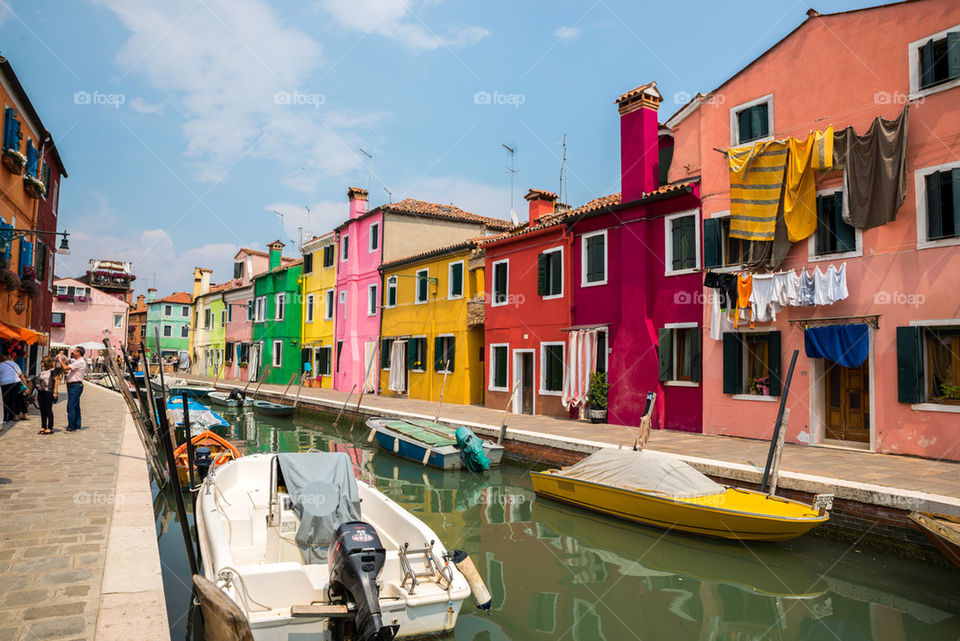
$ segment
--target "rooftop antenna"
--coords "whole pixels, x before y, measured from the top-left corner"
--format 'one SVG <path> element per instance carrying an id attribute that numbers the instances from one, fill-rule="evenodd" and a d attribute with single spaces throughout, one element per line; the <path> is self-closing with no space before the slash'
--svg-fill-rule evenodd
<path id="1" fill-rule="evenodd" d="M 368 192 L 370 187 L 372 172 L 372 163 L 373 155 L 368 152 L 362 148 L 359 148 L 359 151 L 365 155 L 368 159 L 368 178 L 366 187 Z"/>
<path id="2" fill-rule="evenodd" d="M 562 159 L 560 169 L 560 174 L 559 178 L 560 184 L 560 202 L 567 202 L 565 193 L 567 176 L 566 175 L 566 162 L 567 156 L 566 133 L 564 133 L 561 140 L 562 150 Z"/>
<path id="3" fill-rule="evenodd" d="M 307 217 L 306 226 L 306 235 L 308 238 L 311 236 L 310 229 L 311 225 L 310 224 L 310 218 L 311 212 L 309 206 L 305 206 L 306 213 Z"/>
<path id="4" fill-rule="evenodd" d="M 274 209 L 272 212 L 279 216 L 280 220 L 280 235 L 277 239 L 282 240 L 283 235 L 284 231 L 284 214 Z"/>
<path id="5" fill-rule="evenodd" d="M 514 207 L 514 188 L 515 176 L 519 171 L 514 169 L 515 149 L 503 143 L 501 146 L 509 152 L 510 163 L 507 170 L 510 175 L 510 213 L 511 219 L 514 224 L 518 224 L 518 219 Z"/>
<path id="6" fill-rule="evenodd" d="M 391 203 L 392 203 L 392 192 L 390 192 L 390 190 L 385 187 L 384 186 L 383 190 L 387 193 L 388 197 L 388 202 Z"/>

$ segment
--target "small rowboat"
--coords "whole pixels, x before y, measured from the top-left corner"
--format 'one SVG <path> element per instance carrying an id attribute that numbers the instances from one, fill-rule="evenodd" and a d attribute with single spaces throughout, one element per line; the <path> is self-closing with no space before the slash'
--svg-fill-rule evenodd
<path id="1" fill-rule="evenodd" d="M 282 404 L 261 400 L 254 400 L 253 403 L 254 410 L 267 416 L 283 417 L 293 415 L 294 411 L 294 406 Z"/>
<path id="2" fill-rule="evenodd" d="M 482 444 L 482 450 L 488 461 L 487 468 L 479 468 L 464 460 L 464 453 L 458 442 L 456 430 L 444 425 L 427 420 L 378 417 L 369 419 L 366 423 L 371 430 L 373 437 L 382 448 L 400 457 L 425 465 L 441 469 L 461 469 L 465 467 L 474 471 L 484 471 L 488 468 L 498 466 L 503 456 L 503 447 L 495 443 L 478 439 L 472 432 L 466 431 L 467 438 L 473 437 L 478 444 Z M 467 430 L 464 426 L 459 430 Z"/>
<path id="3" fill-rule="evenodd" d="M 799 536 L 829 519 L 829 515 L 805 504 L 780 497 L 718 484 L 676 457 L 649 451 L 602 449 L 573 466 L 531 473 L 533 488 L 537 495 L 641 524 L 707 536 L 736 540 L 785 541 Z"/>
<path id="4" fill-rule="evenodd" d="M 233 408 L 239 407 L 242 405 L 249 405 L 253 401 L 247 400 L 241 401 L 241 400 L 231 396 L 229 392 L 223 392 L 218 391 L 214 392 L 209 392 L 206 396 L 207 400 L 213 404 Z"/>
<path id="5" fill-rule="evenodd" d="M 241 457 L 243 455 L 230 442 L 211 431 L 207 430 L 191 438 L 195 449 L 199 447 L 209 447 L 214 469 L 225 463 Z M 186 486 L 189 480 L 187 444 L 183 443 L 174 450 L 174 455 L 176 462 L 178 475 L 182 487 Z"/>
<path id="6" fill-rule="evenodd" d="M 950 515 L 930 513 L 913 512 L 908 515 L 922 530 L 927 537 L 954 565 L 960 568 L 960 517 Z"/>

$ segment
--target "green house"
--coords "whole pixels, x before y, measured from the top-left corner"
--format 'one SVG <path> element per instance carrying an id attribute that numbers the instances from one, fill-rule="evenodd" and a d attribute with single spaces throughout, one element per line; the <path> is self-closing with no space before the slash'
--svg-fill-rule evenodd
<path id="1" fill-rule="evenodd" d="M 284 264 L 281 257 L 284 244 L 278 240 L 269 244 L 269 270 L 253 277 L 254 299 L 254 314 L 250 363 L 256 373 L 256 380 L 274 384 L 287 384 L 293 376 L 301 373 L 301 307 L 300 293 L 302 270 L 302 259 Z"/>
<path id="2" fill-rule="evenodd" d="M 159 354 L 163 358 L 174 356 L 185 367 L 189 360 L 188 346 L 190 333 L 190 325 L 192 310 L 192 296 L 185 292 L 178 292 L 160 299 L 150 299 L 147 304 L 147 321 L 145 339 L 145 346 L 153 359 Z M 155 290 L 149 290 L 148 295 L 155 296 Z M 159 333 L 160 344 L 158 347 L 156 338 Z"/>

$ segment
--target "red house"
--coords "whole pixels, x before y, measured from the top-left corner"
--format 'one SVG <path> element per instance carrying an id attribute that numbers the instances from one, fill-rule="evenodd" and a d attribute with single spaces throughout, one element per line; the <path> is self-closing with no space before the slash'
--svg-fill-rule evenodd
<path id="1" fill-rule="evenodd" d="M 55 256 L 59 243 L 59 238 L 51 233 L 37 233 L 35 241 L 34 266 L 38 283 L 40 287 L 38 296 L 33 300 L 30 327 L 41 334 L 49 335 L 51 321 L 53 294 L 52 283 L 54 278 Z M 47 187 L 46 197 L 38 201 L 36 228 L 38 232 L 56 232 L 58 227 L 58 213 L 59 183 L 67 174 L 50 133 L 45 131 L 46 136 L 43 146 L 43 154 L 42 177 Z"/>

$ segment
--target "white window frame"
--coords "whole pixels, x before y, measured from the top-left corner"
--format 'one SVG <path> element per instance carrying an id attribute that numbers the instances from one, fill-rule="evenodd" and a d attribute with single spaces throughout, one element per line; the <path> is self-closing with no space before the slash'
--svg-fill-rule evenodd
<path id="1" fill-rule="evenodd" d="M 380 246 L 380 240 L 379 236 L 380 228 L 380 223 L 377 221 L 370 224 L 368 228 L 368 249 L 369 253 L 373 253 L 379 250 Z M 376 246 L 374 246 L 374 242 L 376 239 Z"/>
<path id="2" fill-rule="evenodd" d="M 113 313 L 113 326 L 116 330 L 123 327 L 123 319 L 124 315 L 121 313 Z"/>
<path id="3" fill-rule="evenodd" d="M 541 252 L 541 254 L 560 253 L 560 262 L 561 266 L 560 275 L 561 285 L 559 294 L 541 296 L 542 300 L 550 300 L 564 297 L 565 287 L 564 253 L 563 245 L 547 249 Z"/>
<path id="4" fill-rule="evenodd" d="M 169 304 L 165 304 L 164 307 L 164 311 L 163 316 L 168 318 L 173 316 L 173 306 Z M 77 295 L 76 292 L 76 287 L 75 290 L 75 296 Z"/>
<path id="5" fill-rule="evenodd" d="M 597 231 L 581 235 L 581 287 L 589 287 L 602 286 L 608 284 L 609 270 L 609 247 L 607 229 Z M 602 281 L 587 282 L 587 243 L 588 239 L 598 235 L 602 235 L 604 239 L 604 277 Z"/>
<path id="6" fill-rule="evenodd" d="M 677 334 L 672 330 L 681 329 L 697 329 L 701 326 L 696 322 L 678 322 L 674 323 L 665 323 L 663 327 L 671 330 L 673 334 L 671 343 L 673 352 L 671 356 L 673 367 L 671 374 L 671 380 L 662 382 L 664 386 L 685 387 L 699 387 L 700 383 L 696 381 L 687 381 L 677 380 L 678 354 Z M 701 355 L 702 353 L 702 332 L 700 332 L 701 336 Z M 702 354 L 701 356 L 701 377 L 702 375 Z"/>
<path id="7" fill-rule="evenodd" d="M 344 234 L 340 240 L 340 262 L 347 262 L 349 255 L 349 234 Z"/>
<path id="8" fill-rule="evenodd" d="M 414 304 L 417 305 L 425 304 L 429 302 L 429 268 L 424 268 L 415 271 L 415 289 Z M 422 273 L 427 285 L 426 299 L 422 300 L 419 299 L 419 285 L 421 272 Z"/>
<path id="9" fill-rule="evenodd" d="M 907 50 L 909 77 L 909 100 L 912 101 L 960 86 L 960 77 L 922 90 L 920 84 L 921 77 L 919 49 L 930 40 L 938 40 L 946 37 L 949 32 L 960 31 L 960 23 L 931 35 L 922 38 L 908 44 Z"/>
<path id="10" fill-rule="evenodd" d="M 465 260 L 460 260 L 448 263 L 448 300 L 462 299 L 465 295 L 466 285 L 466 275 Z M 461 293 L 455 296 L 452 292 L 453 277 L 452 279 L 453 266 L 459 264 L 461 267 Z"/>
<path id="11" fill-rule="evenodd" d="M 545 389 L 546 368 L 546 347 L 560 345 L 562 348 L 562 354 L 561 361 L 564 371 L 566 366 L 566 343 L 563 341 L 542 341 L 540 344 L 540 357 L 539 388 L 538 393 L 547 396 L 561 396 L 563 391 L 561 381 L 561 390 L 557 391 Z"/>
<path id="12" fill-rule="evenodd" d="M 375 284 L 369 284 L 367 287 L 367 316 L 371 317 L 376 315 L 378 311 L 378 305 L 379 301 L 378 296 L 378 286 Z"/>
<path id="13" fill-rule="evenodd" d="M 665 267 L 664 276 L 673 276 L 697 273 L 701 267 L 701 235 L 699 210 L 693 209 L 671 214 L 664 217 L 664 233 L 665 243 L 664 247 Z M 694 248 L 695 260 L 694 267 L 676 270 L 672 269 L 673 256 L 672 229 L 672 221 L 687 216 L 694 216 Z"/>
<path id="14" fill-rule="evenodd" d="M 314 294 L 310 293 L 305 298 L 305 304 L 304 323 L 312 323 L 314 320 L 314 308 L 315 298 Z"/>
<path id="15" fill-rule="evenodd" d="M 333 359 L 334 355 L 332 346 L 321 346 L 314 349 L 314 361 L 313 365 L 315 374 L 318 374 L 322 376 L 331 376 L 333 371 Z M 329 356 L 327 360 L 328 371 L 322 372 L 318 372 L 319 358 L 320 350 L 329 350 Z"/>
<path id="16" fill-rule="evenodd" d="M 278 368 L 282 367 L 283 353 L 282 355 L 283 341 L 279 339 L 272 340 L 272 354 L 271 352 L 272 365 L 274 368 Z"/>
<path id="17" fill-rule="evenodd" d="M 189 338 L 189 328 L 186 324 L 182 324 L 184 325 L 181 325 L 181 329 L 180 338 Z"/>
<path id="18" fill-rule="evenodd" d="M 925 178 L 928 174 L 938 171 L 947 171 L 960 167 L 960 160 L 917 169 L 914 171 L 916 203 L 917 250 L 960 245 L 960 237 L 931 240 L 927 239 L 929 231 L 927 217 L 927 199 Z"/>
<path id="19" fill-rule="evenodd" d="M 510 390 L 509 384 L 510 380 L 510 343 L 491 343 L 489 346 L 489 364 L 488 391 L 509 392 Z M 507 361 L 506 381 L 507 386 L 499 387 L 495 385 L 495 367 L 496 363 L 494 358 L 495 348 L 505 348 L 506 352 L 505 357 Z"/>
<path id="20" fill-rule="evenodd" d="M 424 373 L 428 371 L 429 365 L 427 357 L 427 353 L 429 348 L 426 335 L 417 335 L 415 336 L 411 336 L 408 340 L 408 349 L 413 349 L 413 342 L 422 339 L 424 342 L 424 356 L 421 369 L 411 368 L 409 372 Z"/>
<path id="21" fill-rule="evenodd" d="M 336 243 L 328 243 L 319 250 L 319 252 L 321 255 L 321 269 L 331 269 L 335 267 L 337 261 L 336 257 L 337 249 Z M 333 259 L 330 265 L 324 265 L 324 259 L 323 254 L 325 254 L 326 249 L 328 246 L 333 247 L 332 251 Z"/>
<path id="22" fill-rule="evenodd" d="M 255 306 L 254 318 L 254 322 L 264 322 L 266 319 L 265 315 L 266 311 L 266 296 L 255 297 L 254 308 Z"/>
<path id="23" fill-rule="evenodd" d="M 325 292 L 325 299 L 324 320 L 333 320 L 335 312 L 335 302 L 334 289 L 327 289 Z"/>
<path id="24" fill-rule="evenodd" d="M 225 327 L 226 321 L 226 309 L 222 310 L 221 309 L 220 321 L 221 327 Z"/>
<path id="25" fill-rule="evenodd" d="M 384 300 L 383 304 L 385 308 L 394 308 L 397 306 L 398 298 L 398 275 L 391 275 L 386 280 L 387 285 L 386 286 Z M 394 297 L 395 301 L 394 304 L 390 304 L 390 292 L 392 289 L 395 293 Z"/>
<path id="26" fill-rule="evenodd" d="M 163 324 L 161 333 L 163 338 L 173 338 L 173 325 L 169 324 Z"/>
<path id="27" fill-rule="evenodd" d="M 509 259 L 501 259 L 503 260 L 494 261 L 491 266 L 491 306 L 494 307 L 507 305 L 509 303 L 510 279 L 510 263 Z M 506 289 L 502 302 L 497 302 L 496 281 L 497 266 L 504 263 L 506 270 Z"/>
<path id="28" fill-rule="evenodd" d="M 753 100 L 731 107 L 729 114 L 730 119 L 731 147 L 738 147 L 773 140 L 776 129 L 774 125 L 774 94 L 770 93 Z M 751 107 L 765 103 L 768 105 L 768 126 L 769 132 L 767 136 L 746 142 L 741 143 L 739 136 L 739 123 L 737 117 L 738 112 Z"/>
<path id="29" fill-rule="evenodd" d="M 275 313 L 273 321 L 283 321 L 285 316 L 285 292 L 279 292 L 275 294 Z"/>
<path id="30" fill-rule="evenodd" d="M 841 260 L 849 258 L 860 257 L 863 255 L 863 231 L 858 228 L 854 228 L 855 232 L 855 250 L 847 252 L 818 255 L 816 252 L 816 237 L 819 230 L 819 220 L 817 228 L 808 238 L 808 262 L 819 262 Z M 817 197 L 831 196 L 843 190 L 842 185 L 834 187 L 823 189 L 816 192 Z"/>
<path id="31" fill-rule="evenodd" d="M 188 305 L 185 305 L 181 306 L 181 317 L 185 318 L 189 318 L 190 312 L 190 308 Z"/>
<path id="32" fill-rule="evenodd" d="M 453 339 L 454 345 L 454 350 L 456 356 L 456 337 L 454 333 L 441 333 L 436 335 L 437 338 L 448 338 Z M 452 374 L 455 372 L 445 369 L 440 369 L 442 370 L 437 370 L 436 374 Z M 456 366 L 456 357 L 455 355 L 454 361 Z M 435 355 L 435 361 L 436 359 L 436 353 Z"/>
<path id="33" fill-rule="evenodd" d="M 925 401 L 921 403 L 911 404 L 911 410 L 953 413 L 960 413 L 960 406 L 954 405 L 935 403 Z M 951 327 L 960 326 L 960 319 L 954 318 L 949 319 L 929 320 L 913 320 L 909 321 L 909 326 L 916 327 Z M 925 365 L 924 372 L 923 387 L 925 391 L 924 398 L 926 398 L 927 391 L 929 388 L 928 369 Z M 925 363 L 928 361 L 927 354 L 926 340 L 924 337 L 923 344 L 923 356 Z"/>

